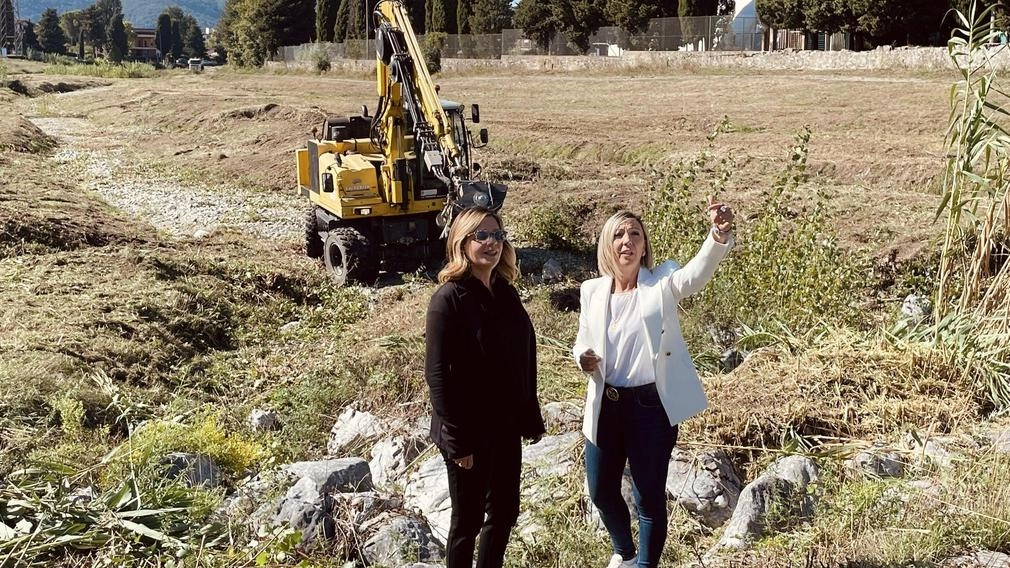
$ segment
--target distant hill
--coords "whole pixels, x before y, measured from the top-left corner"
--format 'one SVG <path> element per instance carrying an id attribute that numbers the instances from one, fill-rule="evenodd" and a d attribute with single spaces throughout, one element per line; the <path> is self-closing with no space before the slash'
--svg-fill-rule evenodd
<path id="1" fill-rule="evenodd" d="M 181 7 L 183 11 L 195 17 L 202 28 L 216 26 L 224 4 L 224 0 L 122 0 L 125 19 L 137 27 L 155 28 L 158 15 L 166 8 L 173 5 Z M 20 17 L 37 23 L 45 9 L 54 8 L 60 13 L 84 8 L 92 4 L 95 0 L 19 0 Z"/>

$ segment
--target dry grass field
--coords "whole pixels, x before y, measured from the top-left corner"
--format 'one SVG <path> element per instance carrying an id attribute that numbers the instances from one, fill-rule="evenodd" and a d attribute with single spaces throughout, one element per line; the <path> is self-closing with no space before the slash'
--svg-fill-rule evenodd
<path id="1" fill-rule="evenodd" d="M 733 127 L 713 143 L 716 155 L 734 154 L 740 166 L 723 197 L 748 214 L 747 204 L 768 187 L 786 157 L 794 135 L 805 125 L 811 128 L 809 192 L 819 188 L 829 191 L 840 236 L 854 246 L 866 245 L 874 255 L 896 246 L 905 256 L 918 250 L 936 230 L 930 226 L 936 202 L 935 193 L 944 162 L 943 136 L 948 112 L 947 97 L 951 77 L 841 73 L 726 73 L 704 70 L 692 73 L 592 75 L 545 74 L 453 76 L 440 81 L 443 96 L 466 103 L 479 103 L 492 140 L 485 159 L 491 174 L 511 181 L 510 213 L 520 216 L 545 203 L 568 197 L 602 206 L 641 206 L 652 172 L 693 157 L 708 146 L 707 137 L 727 117 Z M 212 72 L 116 82 L 110 87 L 75 93 L 68 101 L 51 102 L 62 113 L 89 117 L 96 130 L 93 145 L 129 143 L 144 163 L 211 182 L 239 182 L 250 189 L 289 192 L 292 186 L 291 152 L 308 138 L 325 114 L 348 114 L 375 103 L 374 80 L 331 77 Z M 53 77 L 24 77 L 26 85 L 54 83 Z"/>
<path id="2" fill-rule="evenodd" d="M 268 455 L 273 463 L 321 456 L 335 415 L 352 400 L 377 413 L 417 418 L 427 410 L 421 367 L 423 309 L 435 285 L 424 275 L 391 276 L 378 287 L 338 289 L 328 283 L 321 267 L 303 257 L 298 234 L 304 205 L 294 190 L 293 153 L 328 114 L 349 114 L 376 103 L 374 81 L 367 77 L 237 72 L 219 67 L 200 74 L 172 71 L 151 78 L 111 79 L 50 75 L 41 65 L 12 62 L 0 77 L 0 196 L 0 475 L 31 460 L 62 460 L 83 471 L 98 471 L 100 458 L 125 443 L 131 423 L 166 418 L 196 423 L 210 415 L 214 425 L 251 445 L 204 448 L 224 461 L 246 464 Z M 684 428 L 686 447 L 726 447 L 748 478 L 781 452 L 808 451 L 825 459 L 826 515 L 730 561 L 757 566 L 825 565 L 868 566 L 929 565 L 972 548 L 1007 549 L 1008 513 L 989 506 L 1006 497 L 1003 475 L 980 481 L 970 466 L 955 469 L 941 501 L 917 499 L 899 515 L 874 503 L 887 486 L 847 478 L 835 457 L 875 443 L 893 444 L 908 433 L 973 433 L 988 427 L 989 404 L 950 362 L 920 349 L 890 342 L 884 335 L 907 291 L 930 292 L 940 225 L 933 223 L 944 166 L 950 76 L 929 74 L 736 72 L 701 70 L 550 74 L 457 73 L 436 79 L 445 98 L 479 105 L 492 142 L 479 156 L 487 174 L 511 186 L 504 214 L 526 263 L 521 290 L 539 334 L 542 401 L 581 400 L 585 381 L 567 359 L 578 321 L 570 304 L 578 279 L 594 271 L 584 249 L 602 220 L 618 207 L 657 208 L 654 190 L 705 155 L 686 207 L 700 218 L 710 177 L 726 174 L 718 196 L 739 209 L 741 231 L 766 221 L 762 207 L 794 155 L 797 134 L 809 127 L 808 160 L 780 216 L 805 219 L 822 203 L 827 226 L 816 236 L 839 244 L 845 270 L 861 276 L 856 291 L 843 290 L 846 315 L 820 314 L 832 333 L 776 340 L 732 374 L 702 363 L 714 408 Z M 557 546 L 509 554 L 560 568 L 582 566 L 598 539 L 559 517 L 545 529 Z M 719 355 L 702 330 L 720 301 L 757 302 L 758 290 L 735 290 L 687 306 L 691 348 Z M 716 537 L 679 517 L 667 560 L 690 564 Z M 287 425 L 282 437 L 251 435 L 244 423 L 251 408 L 281 411 Z M 561 284 L 542 285 L 535 274 L 545 255 L 562 258 L 570 278 Z M 575 233 L 573 246 L 551 251 L 550 225 Z M 206 565 L 252 565 L 255 549 L 240 561 L 207 556 Z M 1005 459 L 982 450 L 987 472 L 1005 469 Z M 939 472 L 924 466 L 915 474 L 938 480 Z M 336 559 L 313 557 L 311 565 L 340 565 Z M 783 244 L 786 254 L 809 249 Z"/>

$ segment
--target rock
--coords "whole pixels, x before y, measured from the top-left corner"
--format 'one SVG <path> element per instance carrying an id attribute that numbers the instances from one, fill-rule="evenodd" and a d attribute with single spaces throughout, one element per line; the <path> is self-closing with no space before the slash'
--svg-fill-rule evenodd
<path id="1" fill-rule="evenodd" d="M 904 464 L 899 454 L 895 452 L 878 453 L 870 451 L 864 451 L 859 453 L 846 463 L 849 468 L 880 478 L 889 478 L 902 477 L 904 474 Z"/>
<path id="2" fill-rule="evenodd" d="M 739 338 L 738 332 L 732 328 L 710 325 L 705 328 L 712 339 L 713 343 L 722 350 L 732 349 L 736 344 Z"/>
<path id="3" fill-rule="evenodd" d="M 234 492 L 225 498 L 215 512 L 216 516 L 234 520 L 252 526 L 256 530 L 271 523 L 280 505 L 280 497 L 270 501 L 267 496 L 279 492 L 285 487 L 289 488 L 297 480 L 292 475 L 278 469 L 273 469 L 261 473 L 255 477 L 244 480 L 236 486 Z"/>
<path id="4" fill-rule="evenodd" d="M 537 443 L 524 446 L 522 453 L 523 467 L 532 468 L 536 476 L 540 478 L 549 477 L 555 477 L 566 473 L 575 467 L 574 456 L 574 450 L 582 441 L 583 437 L 581 432 L 571 432 L 558 436 L 545 436 Z"/>
<path id="5" fill-rule="evenodd" d="M 166 466 L 165 475 L 170 478 L 177 478 L 185 476 L 187 486 L 211 488 L 217 487 L 220 483 L 221 477 L 220 470 L 209 456 L 187 453 L 172 453 L 162 457 L 161 465 Z"/>
<path id="6" fill-rule="evenodd" d="M 666 484 L 667 491 L 671 499 L 708 527 L 715 528 L 720 526 L 730 519 L 737 504 L 743 484 L 737 475 L 728 456 L 724 451 L 706 452 L 694 456 L 680 448 L 676 448 L 671 458 Z"/>
<path id="7" fill-rule="evenodd" d="M 720 357 L 720 367 L 722 371 L 727 373 L 732 371 L 742 364 L 746 357 L 746 352 L 740 350 L 735 348 L 731 348 L 724 351 Z"/>
<path id="8" fill-rule="evenodd" d="M 1006 454 L 1010 453 L 1010 428 L 1002 431 L 990 433 L 985 436 L 991 441 L 992 449 L 996 452 Z"/>
<path id="9" fill-rule="evenodd" d="M 941 566 L 945 568 L 951 567 L 968 568 L 1010 568 L 1010 557 L 1006 554 L 998 552 L 984 550 L 969 554 L 949 559 L 941 563 Z"/>
<path id="10" fill-rule="evenodd" d="M 304 477 L 292 486 L 281 500 L 272 521 L 275 526 L 285 524 L 302 533 L 302 544 L 310 544 L 320 539 L 331 540 L 335 535 L 335 525 L 331 515 L 334 503 L 333 497 L 322 491 L 319 485 L 312 478 Z"/>
<path id="11" fill-rule="evenodd" d="M 411 463 L 426 449 L 430 446 L 427 437 L 414 436 L 399 436 L 378 442 L 372 449 L 369 467 L 372 473 L 372 482 L 379 487 L 386 487 L 395 482 L 404 474 Z"/>
<path id="12" fill-rule="evenodd" d="M 915 294 L 910 294 L 903 299 L 900 311 L 902 317 L 916 321 L 924 321 L 928 319 L 932 312 L 932 306 L 930 301 L 927 297 Z"/>
<path id="13" fill-rule="evenodd" d="M 279 415 L 275 412 L 258 409 L 253 409 L 250 415 L 249 421 L 251 429 L 256 432 L 265 431 L 273 431 L 280 430 L 282 426 Z"/>
<path id="14" fill-rule="evenodd" d="M 210 235 L 210 231 L 206 229 L 200 229 L 196 231 L 192 235 L 194 239 L 203 239 Z"/>
<path id="15" fill-rule="evenodd" d="M 447 470 L 441 453 L 437 452 L 422 463 L 419 468 L 409 479 L 404 491 L 405 504 L 408 508 L 419 510 L 429 524 L 433 535 L 443 544 L 446 540 L 450 523 L 451 507 L 448 487 Z"/>
<path id="16" fill-rule="evenodd" d="M 583 414 L 581 405 L 571 402 L 563 401 L 561 402 L 552 402 L 545 405 L 542 410 L 546 428 L 548 432 L 557 433 L 579 432 L 582 426 Z"/>
<path id="17" fill-rule="evenodd" d="M 331 429 L 330 437 L 327 446 L 328 454 L 337 455 L 357 445 L 379 437 L 388 431 L 388 427 L 377 417 L 371 413 L 358 411 L 351 407 L 347 407 L 338 417 L 337 421 Z"/>
<path id="18" fill-rule="evenodd" d="M 370 538 L 366 541 L 361 550 L 361 556 L 369 565 L 388 566 L 400 566 L 412 561 L 439 561 L 445 558 L 444 548 L 434 537 L 428 524 L 422 519 L 413 516 L 397 515 L 384 520 L 388 521 Z"/>
<path id="19" fill-rule="evenodd" d="M 741 493 L 737 505 L 727 526 L 715 549 L 744 549 L 751 541 L 764 535 L 766 530 L 781 530 L 797 519 L 806 519 L 813 515 L 815 502 L 814 497 L 807 489 L 810 483 L 816 483 L 818 476 L 817 468 L 813 461 L 803 456 L 794 455 L 779 459 L 754 481 L 746 486 Z"/>
<path id="20" fill-rule="evenodd" d="M 371 476 L 368 464 L 363 458 L 343 458 L 318 461 L 297 462 L 281 466 L 281 470 L 286 472 L 297 478 L 311 478 L 319 487 L 319 491 L 325 493 L 334 493 L 338 492 L 351 493 L 372 490 Z"/>
<path id="21" fill-rule="evenodd" d="M 81 504 L 81 505 L 89 503 L 95 499 L 96 493 L 94 486 L 85 486 L 83 487 L 79 487 L 73 490 L 67 497 L 70 503 L 71 504 L 76 505 Z"/>
<path id="22" fill-rule="evenodd" d="M 577 449 L 584 441 L 581 432 L 570 432 L 559 436 L 545 436 L 539 442 L 525 446 L 522 453 L 523 481 L 521 488 L 523 500 L 529 503 L 551 503 L 568 497 L 567 488 L 575 486 L 561 478 L 577 474 L 581 481 L 583 474 L 576 461 Z M 534 542 L 542 527 L 535 522 L 533 512 L 525 509 L 520 512 L 515 533 L 526 542 Z"/>
<path id="23" fill-rule="evenodd" d="M 909 433 L 905 440 L 907 447 L 915 452 L 915 457 L 920 463 L 925 462 L 930 462 L 943 469 L 948 469 L 953 466 L 953 462 L 957 457 L 955 454 L 947 450 L 944 446 L 952 442 L 952 438 L 930 438 L 923 441 L 919 438 Z"/>
<path id="24" fill-rule="evenodd" d="M 543 283 L 553 283 L 562 281 L 564 278 L 564 272 L 562 266 L 557 260 L 552 258 L 547 260 L 543 265 L 541 273 Z"/>
<path id="25" fill-rule="evenodd" d="M 285 334 L 291 333 L 296 331 L 301 328 L 301 321 L 295 320 L 297 321 L 292 321 L 285 324 L 279 328 L 280 333 Z"/>

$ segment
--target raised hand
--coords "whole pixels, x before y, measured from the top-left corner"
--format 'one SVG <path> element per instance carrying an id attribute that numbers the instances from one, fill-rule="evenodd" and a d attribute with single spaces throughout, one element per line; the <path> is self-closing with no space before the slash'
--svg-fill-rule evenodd
<path id="1" fill-rule="evenodd" d="M 733 228 L 733 223 L 735 219 L 735 214 L 731 207 L 715 200 L 713 196 L 708 196 L 708 205 L 707 209 L 711 218 L 711 222 L 716 229 L 721 232 L 730 232 Z"/>

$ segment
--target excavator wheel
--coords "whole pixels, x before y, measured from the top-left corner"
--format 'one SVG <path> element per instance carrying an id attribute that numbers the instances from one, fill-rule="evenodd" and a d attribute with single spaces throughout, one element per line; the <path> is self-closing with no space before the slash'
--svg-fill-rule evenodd
<path id="1" fill-rule="evenodd" d="M 323 255 L 325 266 L 337 284 L 341 286 L 354 282 L 365 284 L 373 284 L 378 275 L 378 259 L 366 237 L 356 229 L 351 227 L 342 227 L 329 230 L 323 245 Z"/>
<path id="2" fill-rule="evenodd" d="M 316 217 L 316 206 L 312 206 L 307 212 L 305 220 L 305 254 L 310 258 L 320 258 L 323 256 L 324 244 L 323 240 L 319 233 Z"/>

